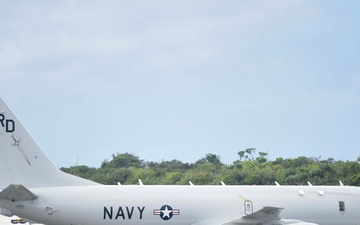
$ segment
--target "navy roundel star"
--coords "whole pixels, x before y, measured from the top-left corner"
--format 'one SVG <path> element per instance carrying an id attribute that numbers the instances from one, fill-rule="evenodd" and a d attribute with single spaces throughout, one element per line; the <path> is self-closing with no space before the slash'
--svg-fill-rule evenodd
<path id="1" fill-rule="evenodd" d="M 160 215 L 160 218 L 164 220 L 168 220 L 172 218 L 174 214 L 175 215 L 179 215 L 180 213 L 181 212 L 177 209 L 173 209 L 171 206 L 167 205 L 165 205 L 160 208 L 161 209 L 155 209 L 153 214 L 156 215 Z"/>

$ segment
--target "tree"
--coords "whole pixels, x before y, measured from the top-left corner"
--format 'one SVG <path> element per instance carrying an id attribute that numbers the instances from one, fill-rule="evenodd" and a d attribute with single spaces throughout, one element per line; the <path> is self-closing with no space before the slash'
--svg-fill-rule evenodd
<path id="1" fill-rule="evenodd" d="M 240 158 L 240 160 L 253 160 L 254 158 L 253 154 L 255 154 L 255 152 L 256 148 L 248 148 L 242 151 L 239 151 L 238 154 Z"/>
<path id="2" fill-rule="evenodd" d="M 91 168 L 87 166 L 83 165 L 79 165 L 81 166 L 73 166 L 69 168 L 59 168 L 64 172 L 69 173 L 75 175 L 75 176 L 79 176 L 86 179 L 91 179 L 93 177 L 97 170 L 95 168 Z"/>
<path id="3" fill-rule="evenodd" d="M 103 161 L 101 168 L 124 168 L 135 167 L 139 168 L 144 166 L 143 164 L 143 160 L 140 160 L 139 157 L 129 153 L 125 153 L 114 155 L 113 153 L 112 158 L 113 158 L 109 163 L 107 160 Z"/>
<path id="4" fill-rule="evenodd" d="M 259 152 L 259 154 L 260 158 L 259 156 L 256 160 L 261 163 L 263 163 L 267 161 L 267 157 L 268 153 L 266 152 Z"/>
<path id="5" fill-rule="evenodd" d="M 101 168 L 91 168 L 87 166 L 73 166 L 69 168 L 61 168 L 62 171 L 92 180 L 99 183 L 108 184 L 115 184 L 120 181 L 123 184 L 138 184 L 138 179 L 142 180 L 144 184 L 186 184 L 190 181 L 196 184 L 218 185 L 222 180 L 227 184 L 247 184 L 270 185 L 277 181 L 282 184 L 293 185 L 306 185 L 308 181 L 318 185 L 337 185 L 339 180 L 342 180 L 344 184 L 360 186 L 360 163 L 359 159 L 352 161 L 335 161 L 332 157 L 322 161 L 320 158 L 301 157 L 284 159 L 278 157 L 274 162 L 267 159 L 268 152 L 259 152 L 259 157 L 253 160 L 255 148 L 249 148 L 238 152 L 240 159 L 235 160 L 232 165 L 226 165 L 222 164 L 219 155 L 209 153 L 194 163 L 184 163 L 178 160 L 165 161 L 159 162 L 145 162 L 135 155 L 127 153 L 113 155 L 111 161 L 106 160 L 102 163 Z"/>
<path id="6" fill-rule="evenodd" d="M 241 162 L 244 158 L 245 156 L 245 151 L 239 151 L 238 154 L 240 158 Z"/>
<path id="7" fill-rule="evenodd" d="M 248 159 L 251 160 L 255 159 L 254 158 L 253 154 L 255 153 L 256 148 L 248 148 L 246 149 L 245 150 L 245 151 L 248 155 Z"/>
<path id="8" fill-rule="evenodd" d="M 200 165 L 208 162 L 209 163 L 210 163 L 214 165 L 224 165 L 221 163 L 220 156 L 218 155 L 209 153 L 207 154 L 206 155 L 206 156 L 202 158 L 195 162 L 196 167 L 198 165 Z"/>
<path id="9" fill-rule="evenodd" d="M 207 155 L 206 153 L 205 159 L 206 161 L 211 163 L 215 165 L 217 165 L 222 164 L 220 160 L 220 156 L 218 155 L 213 154 L 209 153 Z"/>

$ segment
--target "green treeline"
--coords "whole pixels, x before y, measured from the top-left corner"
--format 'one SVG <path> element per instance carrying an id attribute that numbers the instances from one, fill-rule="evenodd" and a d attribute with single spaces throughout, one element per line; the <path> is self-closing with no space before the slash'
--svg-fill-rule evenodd
<path id="1" fill-rule="evenodd" d="M 238 152 L 239 158 L 230 165 L 225 165 L 221 163 L 220 156 L 210 153 L 205 156 L 194 163 L 184 163 L 177 160 L 157 162 L 147 162 L 132 154 L 126 153 L 114 155 L 110 161 L 104 160 L 100 168 L 93 168 L 86 166 L 74 166 L 67 168 L 61 168 L 62 171 L 104 184 L 116 184 L 119 182 L 122 184 L 138 184 L 138 179 L 142 180 L 144 184 L 161 185 L 188 185 L 190 181 L 196 185 L 219 185 L 221 181 L 229 185 L 274 185 L 275 181 L 283 185 L 307 185 L 308 181 L 315 185 L 338 185 L 340 180 L 346 185 L 360 186 L 360 157 L 355 161 L 335 161 L 332 157 L 325 160 L 319 158 L 299 157 L 292 159 L 288 159 L 278 158 L 273 161 L 268 160 L 266 152 L 260 152 L 255 156 L 255 148 L 250 148 Z"/>

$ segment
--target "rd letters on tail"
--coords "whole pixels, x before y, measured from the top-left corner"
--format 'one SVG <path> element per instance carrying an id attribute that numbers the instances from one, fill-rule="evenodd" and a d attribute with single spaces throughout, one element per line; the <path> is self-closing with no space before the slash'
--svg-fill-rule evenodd
<path id="1" fill-rule="evenodd" d="M 15 124 L 14 120 L 8 119 L 7 119 L 3 113 L 0 113 L 0 122 L 1 128 L 2 126 L 5 130 L 5 132 L 9 133 L 13 133 L 15 130 Z"/>

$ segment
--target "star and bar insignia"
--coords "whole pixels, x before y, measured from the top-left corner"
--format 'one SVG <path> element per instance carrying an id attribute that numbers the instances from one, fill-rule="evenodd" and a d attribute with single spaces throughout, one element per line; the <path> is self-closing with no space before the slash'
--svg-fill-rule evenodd
<path id="1" fill-rule="evenodd" d="M 175 215 L 179 215 L 180 214 L 180 210 L 178 209 L 173 209 L 172 207 L 168 205 L 164 205 L 159 209 L 154 209 L 153 214 L 154 215 L 159 215 L 161 219 L 165 220 L 169 220 L 170 219 Z"/>

